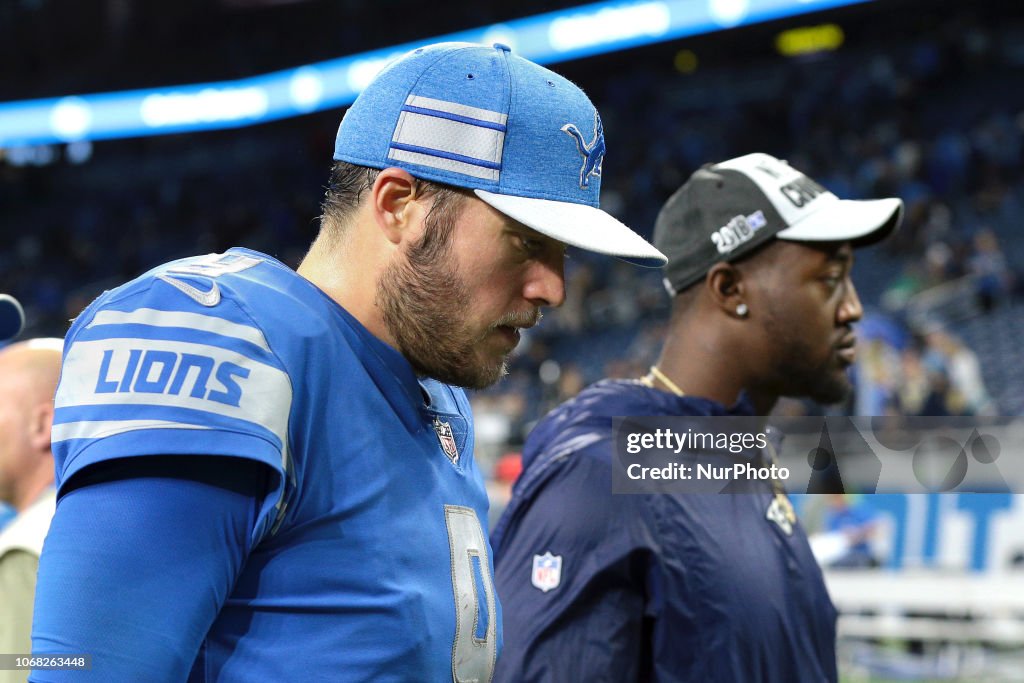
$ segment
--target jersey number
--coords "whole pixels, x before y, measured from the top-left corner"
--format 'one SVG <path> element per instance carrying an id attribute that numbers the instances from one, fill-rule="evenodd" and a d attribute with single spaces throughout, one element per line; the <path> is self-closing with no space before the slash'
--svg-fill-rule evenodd
<path id="1" fill-rule="evenodd" d="M 487 683 L 491 681 L 496 658 L 497 622 L 495 593 L 491 576 L 487 542 L 475 511 L 468 507 L 445 505 L 445 514 L 451 557 L 453 591 L 455 600 L 456 630 L 452 652 L 452 673 L 454 683 Z"/>

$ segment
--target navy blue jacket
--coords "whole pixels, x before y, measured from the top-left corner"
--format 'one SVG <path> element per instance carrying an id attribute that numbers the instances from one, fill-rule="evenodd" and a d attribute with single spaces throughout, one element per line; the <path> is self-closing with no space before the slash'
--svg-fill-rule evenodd
<path id="1" fill-rule="evenodd" d="M 769 481 L 753 493 L 612 495 L 611 418 L 618 415 L 752 415 L 749 405 L 743 400 L 731 409 L 706 399 L 674 396 L 631 381 L 602 381 L 547 415 L 530 435 L 524 451 L 524 469 L 511 501 L 493 535 L 497 586 L 504 608 L 504 650 L 496 668 L 495 683 L 554 682 L 816 683 L 837 681 L 835 654 L 835 610 L 799 522 L 787 532 L 766 514 L 775 497 Z"/>

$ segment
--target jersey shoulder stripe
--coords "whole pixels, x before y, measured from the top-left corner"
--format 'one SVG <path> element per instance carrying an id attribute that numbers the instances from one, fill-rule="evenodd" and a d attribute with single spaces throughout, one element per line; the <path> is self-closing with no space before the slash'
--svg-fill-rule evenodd
<path id="1" fill-rule="evenodd" d="M 249 255 L 225 254 L 169 263 L 99 297 L 75 322 L 67 337 L 61 378 L 56 395 L 52 438 L 60 483 L 87 464 L 113 458 L 171 453 L 185 455 L 233 455 L 260 459 L 279 472 L 282 485 L 278 491 L 278 504 L 290 465 L 288 428 L 293 399 L 292 381 L 285 361 L 271 345 L 260 320 L 266 313 L 292 305 L 287 295 L 278 286 L 264 284 L 268 274 L 278 278 L 277 269 Z M 201 300 L 160 277 L 168 272 L 208 293 L 216 291 L 218 296 Z"/>
<path id="2" fill-rule="evenodd" d="M 283 451 L 284 444 L 278 435 L 261 426 L 237 417 L 173 405 L 106 405 L 99 407 L 90 405 L 56 408 L 52 435 L 53 442 L 75 439 L 95 439 L 141 429 L 218 429 L 222 431 L 249 434 L 262 438 L 277 451 Z"/>
<path id="3" fill-rule="evenodd" d="M 142 307 L 132 310 L 100 310 L 87 325 L 87 329 L 133 324 L 158 329 L 180 329 L 196 332 L 206 332 L 251 343 L 267 353 L 271 350 L 261 329 L 252 325 L 236 323 L 223 317 L 178 310 L 162 310 Z"/>

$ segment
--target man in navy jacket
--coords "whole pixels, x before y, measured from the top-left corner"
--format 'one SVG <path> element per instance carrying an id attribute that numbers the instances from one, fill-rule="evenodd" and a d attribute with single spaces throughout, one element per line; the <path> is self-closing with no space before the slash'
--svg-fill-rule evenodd
<path id="1" fill-rule="evenodd" d="M 803 531 L 784 493 L 770 481 L 757 482 L 743 494 L 672 493 L 627 495 L 612 494 L 613 416 L 765 416 L 781 396 L 809 397 L 825 404 L 841 400 L 850 389 L 846 370 L 854 359 L 853 325 L 863 314 L 851 277 L 853 249 L 880 240 L 897 228 L 903 210 L 900 200 L 844 201 L 787 164 L 765 154 L 751 154 L 698 170 L 664 205 L 655 229 L 655 245 L 669 257 L 664 281 L 674 301 L 668 335 L 659 361 L 643 379 L 598 382 L 544 418 L 526 442 L 523 473 L 494 536 L 497 587 L 504 605 L 505 647 L 494 681 L 640 681 L 710 683 L 794 683 L 838 681 L 835 658 L 835 611 Z M 766 464 L 768 454 L 758 450 L 754 456 Z"/>

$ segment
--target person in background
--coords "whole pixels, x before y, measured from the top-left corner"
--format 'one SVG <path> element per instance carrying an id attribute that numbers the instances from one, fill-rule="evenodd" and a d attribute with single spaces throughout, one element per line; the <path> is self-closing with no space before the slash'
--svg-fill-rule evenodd
<path id="1" fill-rule="evenodd" d="M 0 653 L 28 655 L 31 651 L 31 630 L 36 577 L 40 553 L 55 507 L 54 462 L 51 446 L 51 429 L 54 413 L 53 399 L 60 374 L 62 339 L 40 338 L 18 342 L 0 350 L 0 500 L 12 508 L 17 515 L 0 532 Z M 25 670 L 0 670 L 0 683 L 25 682 L 29 673 Z"/>

